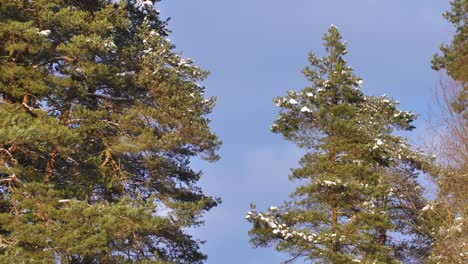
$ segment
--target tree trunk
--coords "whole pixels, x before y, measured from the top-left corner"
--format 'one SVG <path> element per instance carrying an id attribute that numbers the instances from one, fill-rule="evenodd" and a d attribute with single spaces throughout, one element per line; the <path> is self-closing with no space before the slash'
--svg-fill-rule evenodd
<path id="1" fill-rule="evenodd" d="M 52 178 L 54 174 L 55 169 L 57 160 L 59 156 L 59 153 L 56 147 L 54 146 L 50 152 L 49 154 L 49 158 L 46 165 L 46 180 L 48 180 Z M 67 120 L 71 106 L 70 103 L 66 103 L 64 109 L 65 109 L 60 117 L 59 122 L 62 125 L 67 125 Z"/>

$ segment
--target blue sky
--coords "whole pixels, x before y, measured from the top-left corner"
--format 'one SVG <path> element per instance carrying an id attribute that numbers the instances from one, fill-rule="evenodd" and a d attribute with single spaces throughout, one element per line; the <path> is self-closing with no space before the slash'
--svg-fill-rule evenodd
<path id="1" fill-rule="evenodd" d="M 193 162 L 195 167 L 204 171 L 204 176 L 200 183 L 206 193 L 223 198 L 223 203 L 205 215 L 206 225 L 193 231 L 194 236 L 207 242 L 202 248 L 208 256 L 207 264 L 222 263 L 277 263 L 287 258 L 271 249 L 253 249 L 249 242 L 248 231 L 250 226 L 244 217 L 251 203 L 256 203 L 259 209 L 282 203 L 295 187 L 288 180 L 289 169 L 296 166 L 302 150 L 268 131 L 278 112 L 271 99 L 284 94 L 288 90 L 298 90 L 308 84 L 300 72 L 307 63 L 307 53 L 311 51 L 323 55 L 322 36 L 331 23 L 339 27 L 344 39 L 348 41 L 348 63 L 364 81 L 363 89 L 366 93 L 375 95 L 386 94 L 401 102 L 401 109 L 414 111 L 422 115 L 427 113 L 439 75 L 430 69 L 430 59 L 442 42 L 448 42 L 454 30 L 440 15 L 449 8 L 448 1 L 380 0 L 329 0 L 325 1 L 305 0 L 280 1 L 276 0 L 243 0 L 231 1 L 209 0 L 165 0 L 157 5 L 163 17 L 172 17 L 168 27 L 174 32 L 169 36 L 184 56 L 193 58 L 197 65 L 212 72 L 204 84 L 207 88 L 207 94 L 218 98 L 216 108 L 211 116 L 213 129 L 223 141 L 220 161 L 216 163 Z M 419 129 L 407 136 L 415 141 L 424 134 L 424 117 L 415 123 Z"/>

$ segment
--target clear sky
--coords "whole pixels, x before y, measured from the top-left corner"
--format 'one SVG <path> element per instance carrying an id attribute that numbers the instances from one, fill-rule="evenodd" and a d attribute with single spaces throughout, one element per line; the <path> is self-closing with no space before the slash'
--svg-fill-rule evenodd
<path id="1" fill-rule="evenodd" d="M 193 58 L 196 64 L 212 72 L 204 84 L 207 89 L 207 94 L 218 98 L 217 106 L 211 116 L 213 129 L 223 141 L 220 161 L 212 164 L 195 161 L 194 166 L 205 171 L 201 184 L 207 194 L 223 198 L 223 204 L 207 213 L 205 225 L 192 231 L 196 238 L 208 241 L 202 248 L 204 253 L 208 254 L 208 264 L 255 263 L 279 263 L 287 258 L 270 248 L 252 249 L 247 232 L 251 226 L 244 218 L 251 202 L 256 204 L 261 211 L 271 205 L 280 205 L 295 187 L 288 180 L 289 168 L 295 167 L 302 152 L 295 146 L 268 131 L 278 112 L 271 99 L 285 94 L 287 90 L 298 90 L 308 84 L 300 72 L 307 63 L 307 54 L 310 50 L 323 55 L 322 36 L 331 24 L 337 25 L 348 44 L 348 63 L 364 81 L 363 86 L 364 92 L 375 95 L 386 94 L 401 102 L 401 108 L 424 115 L 432 99 L 433 91 L 438 81 L 438 74 L 430 69 L 430 59 L 442 42 L 447 42 L 455 31 L 440 15 L 449 8 L 448 1 L 396 0 L 292 0 L 288 1 L 268 0 L 166 0 L 157 4 L 163 18 L 172 17 L 168 27 L 174 32 L 169 37 L 184 56 Z M 415 139 L 424 133 L 424 120 L 415 123 L 420 128 L 408 136 Z"/>

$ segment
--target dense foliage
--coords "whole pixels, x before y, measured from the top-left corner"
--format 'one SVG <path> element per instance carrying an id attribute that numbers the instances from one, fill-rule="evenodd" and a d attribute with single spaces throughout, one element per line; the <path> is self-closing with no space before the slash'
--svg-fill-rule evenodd
<path id="1" fill-rule="evenodd" d="M 166 22 L 161 20 L 154 1 L 129 0 L 125 1 L 95 0 L 43 0 L 27 1 L 1 0 L 0 8 L 0 262 L 5 263 L 170 263 L 200 263 L 207 257 L 199 251 L 200 242 L 186 233 L 186 228 L 200 225 L 202 214 L 218 204 L 218 199 L 205 196 L 196 184 L 202 174 L 190 168 L 190 158 L 199 155 L 204 159 L 214 161 L 218 159 L 216 152 L 220 142 L 210 130 L 208 116 L 214 105 L 214 99 L 204 99 L 204 88 L 196 83 L 208 74 L 174 51 L 174 46 L 167 37 Z"/>
<path id="2" fill-rule="evenodd" d="M 435 54 L 432 63 L 432 69 L 439 70 L 445 69 L 448 75 L 455 80 L 460 82 L 462 86 L 462 89 L 451 105 L 454 110 L 459 113 L 464 112 L 468 106 L 468 43 L 468 29 L 467 25 L 468 21 L 468 0 L 453 0 L 450 2 L 451 6 L 451 10 L 443 14 L 446 19 L 455 26 L 455 34 L 450 44 L 443 44 L 440 49 L 441 54 Z M 464 117 L 468 119 L 468 115 Z"/>
<path id="3" fill-rule="evenodd" d="M 467 82 L 468 80 L 468 42 L 468 29 L 466 26 L 468 22 L 468 1 L 464 0 L 453 0 L 450 2 L 451 10 L 443 14 L 448 21 L 454 25 L 455 29 L 455 35 L 451 43 L 442 45 L 440 49 L 442 54 L 435 54 L 432 62 L 432 66 L 435 70 L 446 69 L 449 75 L 457 80 Z"/>
<path id="4" fill-rule="evenodd" d="M 365 95 L 360 88 L 362 80 L 353 74 L 353 69 L 347 65 L 343 56 L 348 52 L 336 26 L 331 26 L 323 38 L 327 56 L 319 58 L 311 52 L 309 56 L 310 65 L 302 71 L 312 85 L 297 92 L 291 91 L 284 97 L 278 97 L 274 101 L 281 110 L 272 131 L 295 143 L 307 152 L 300 161 L 300 167 L 293 170 L 290 179 L 298 181 L 299 186 L 292 195 L 293 200 L 280 207 L 271 207 L 265 212 L 257 212 L 255 206 L 246 217 L 253 225 L 250 234 L 252 243 L 256 246 L 275 245 L 277 250 L 289 253 L 293 259 L 306 259 L 316 263 L 397 263 L 401 261 L 420 261 L 427 253 L 427 248 L 430 242 L 419 229 L 418 211 L 426 204 L 421 194 L 421 189 L 416 180 L 418 170 L 431 169 L 431 160 L 418 151 L 411 150 L 404 138 L 391 134 L 394 129 L 410 130 L 414 128 L 411 124 L 416 115 L 397 109 L 398 103 L 386 96 L 377 97 Z"/>

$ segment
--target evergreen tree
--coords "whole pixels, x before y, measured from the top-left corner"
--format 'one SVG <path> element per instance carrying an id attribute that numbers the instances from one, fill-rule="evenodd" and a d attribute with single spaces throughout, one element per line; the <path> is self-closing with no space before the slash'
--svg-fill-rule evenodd
<path id="1" fill-rule="evenodd" d="M 455 36 L 449 45 L 442 45 L 440 55 L 436 54 L 432 62 L 433 70 L 443 70 L 451 78 L 441 80 L 436 99 L 440 116 L 432 134 L 436 146 L 435 151 L 438 155 L 439 173 L 433 175 L 438 187 L 438 193 L 436 199 L 425 207 L 422 217 L 426 231 L 434 240 L 432 247 L 429 263 L 465 263 L 467 258 L 468 232 L 468 148 L 468 110 L 468 30 L 467 26 L 468 14 L 468 0 L 451 0 L 451 10 L 444 13 L 444 17 L 453 24 L 456 30 Z"/>
<path id="2" fill-rule="evenodd" d="M 206 196 L 196 184 L 202 173 L 190 169 L 190 159 L 199 155 L 210 162 L 218 159 L 216 151 L 221 143 L 210 130 L 208 116 L 214 105 L 214 98 L 204 100 L 204 88 L 196 83 L 207 77 L 207 72 L 200 69 L 189 59 L 183 59 L 167 37 L 166 21 L 161 20 L 154 6 L 156 1 L 129 0 L 125 1 L 97 0 L 50 0 L 25 1 L 1 0 L 0 8 L 0 263 L 200 263 L 207 257 L 198 250 L 201 242 L 191 237 L 185 230 L 202 224 L 201 215 L 218 204 L 219 199 Z"/>
<path id="3" fill-rule="evenodd" d="M 278 97 L 274 101 L 281 111 L 272 128 L 273 132 L 282 134 L 284 138 L 293 142 L 308 152 L 300 161 L 300 167 L 293 170 L 290 179 L 298 181 L 300 185 L 292 195 L 293 200 L 285 203 L 281 208 L 271 207 L 265 212 L 257 212 L 254 205 L 246 217 L 254 225 L 250 231 L 251 241 L 255 246 L 275 245 L 277 250 L 289 253 L 293 259 L 303 258 L 316 263 L 395 263 L 412 259 L 420 259 L 425 255 L 428 242 L 421 239 L 423 234 L 418 230 L 418 211 L 425 203 L 416 180 L 417 170 L 430 166 L 430 161 L 422 153 L 411 150 L 403 137 L 391 135 L 394 129 L 413 130 L 411 123 L 416 115 L 397 109 L 397 103 L 386 96 L 374 97 L 363 94 L 360 89 L 361 79 L 353 74 L 352 68 L 347 66 L 343 56 L 347 53 L 346 43 L 342 41 L 337 27 L 331 26 L 323 39 L 327 56 L 319 58 L 311 52 L 309 56 L 310 66 L 305 68 L 303 72 L 312 85 L 297 92 L 291 91 L 284 97 Z"/>

